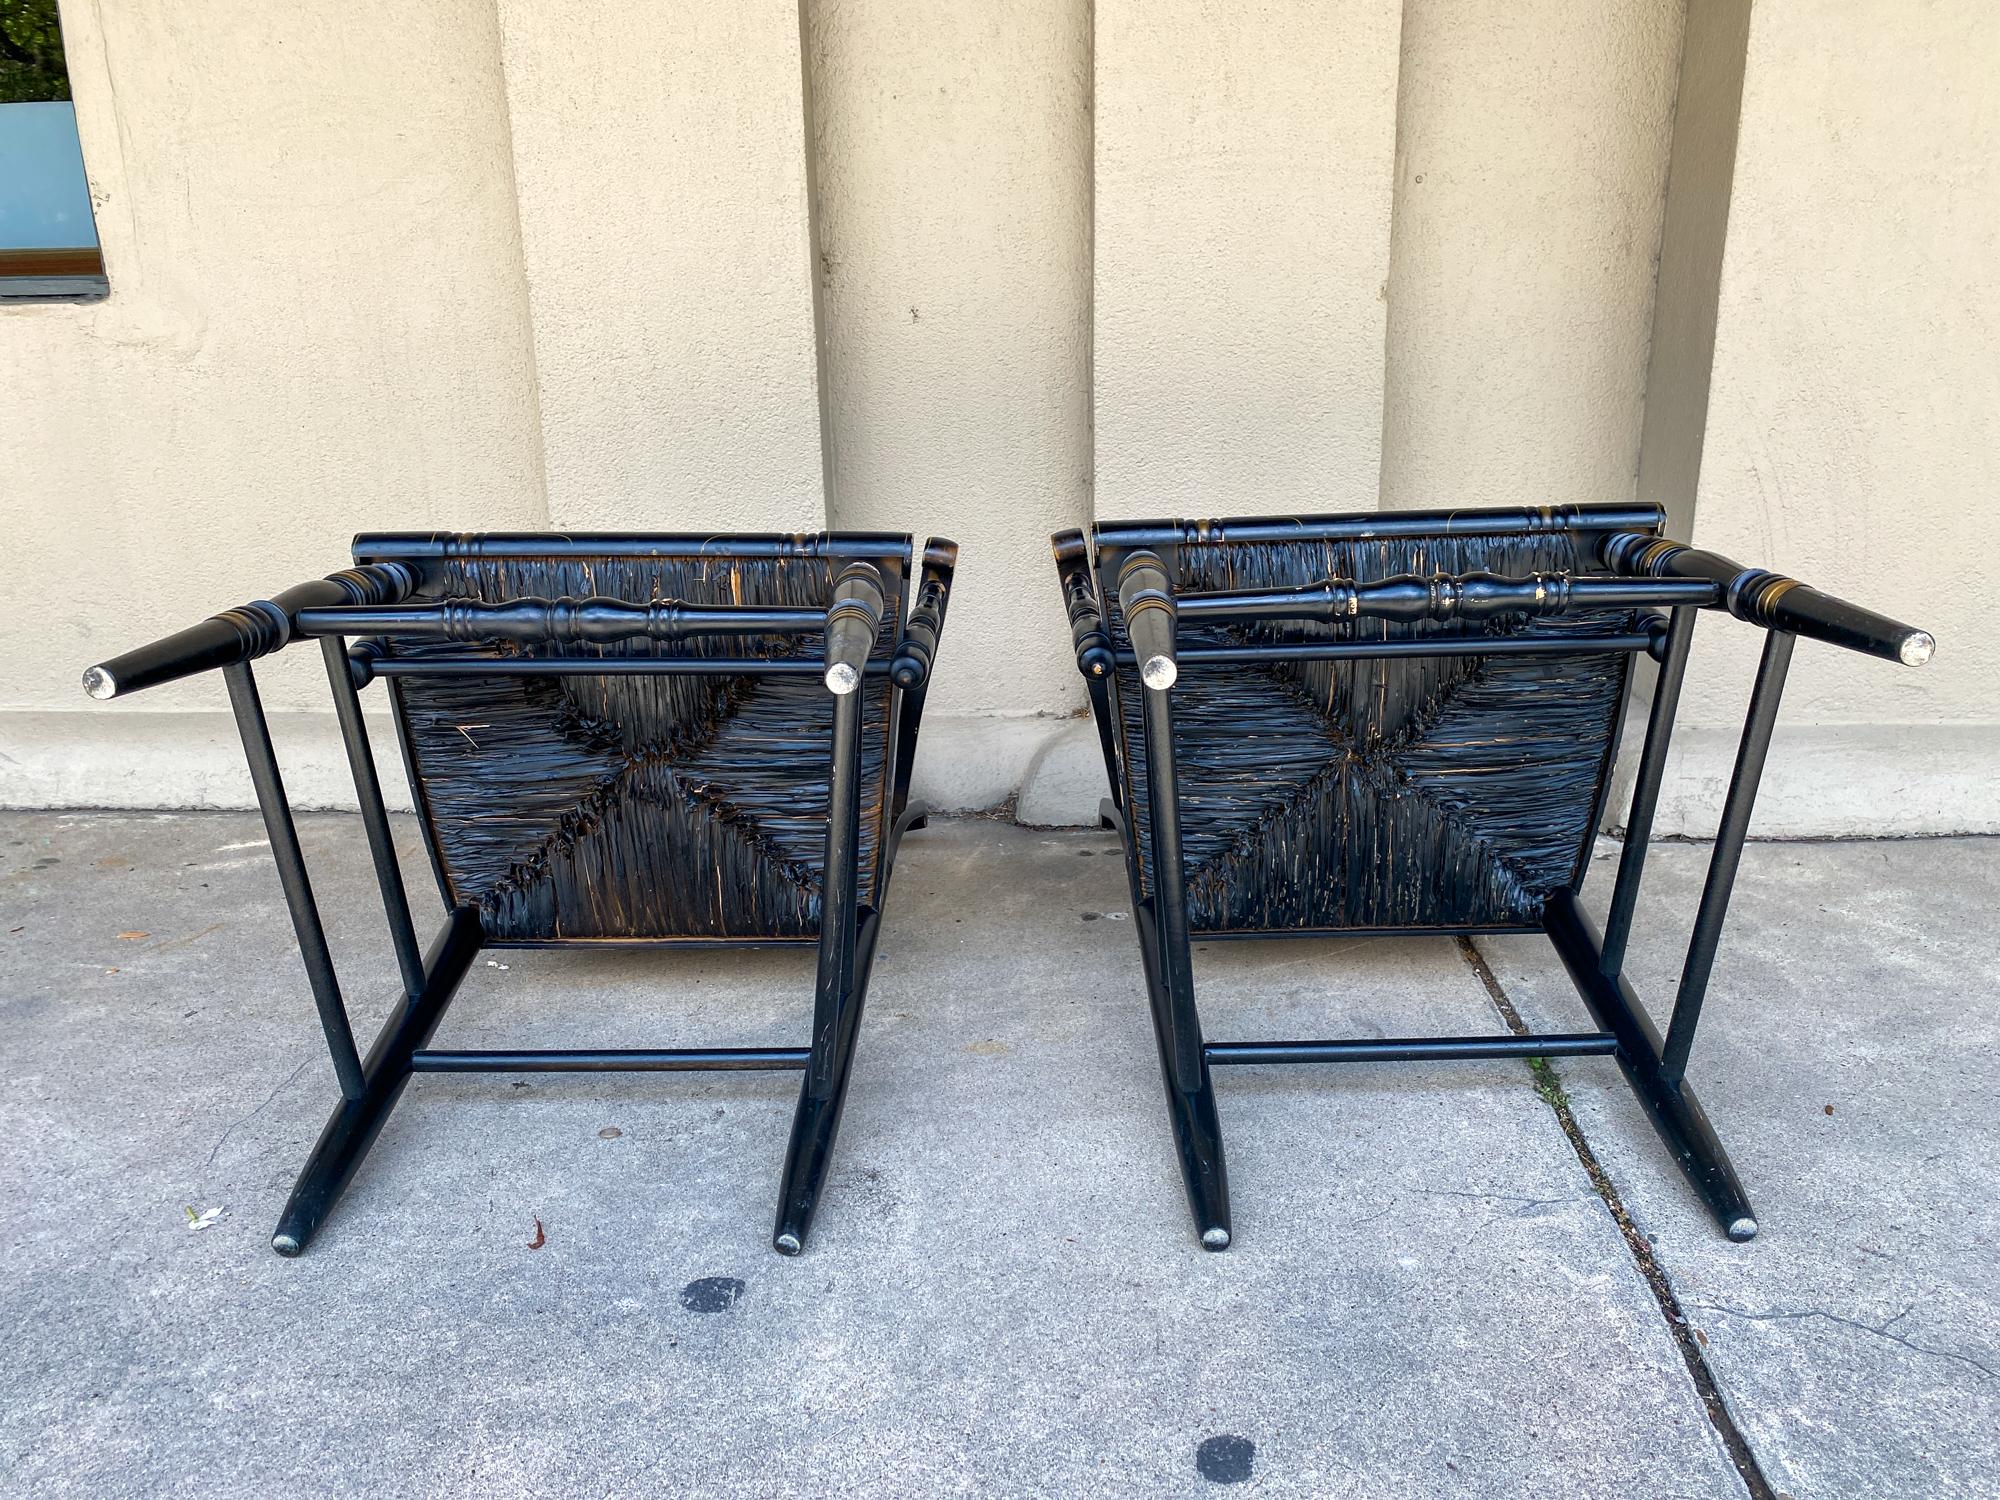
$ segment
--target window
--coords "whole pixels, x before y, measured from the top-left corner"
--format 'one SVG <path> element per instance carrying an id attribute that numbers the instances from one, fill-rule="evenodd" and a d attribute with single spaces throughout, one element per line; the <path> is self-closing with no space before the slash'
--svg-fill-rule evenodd
<path id="1" fill-rule="evenodd" d="M 107 289 L 66 71 L 56 0 L 0 0 L 0 301 L 103 297 Z"/>

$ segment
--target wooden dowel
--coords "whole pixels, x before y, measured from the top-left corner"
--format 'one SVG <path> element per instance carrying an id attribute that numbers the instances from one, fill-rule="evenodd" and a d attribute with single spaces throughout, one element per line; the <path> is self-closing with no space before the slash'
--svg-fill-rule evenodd
<path id="1" fill-rule="evenodd" d="M 1720 555 L 1647 534 L 1620 531 L 1605 538 L 1599 550 L 1605 564 L 1623 575 L 1707 580 L 1720 587 L 1722 603 L 1734 617 L 1771 629 L 1801 636 L 1911 666 L 1924 665 L 1936 650 L 1932 634 L 1860 607 L 1776 573 L 1747 567 Z"/>

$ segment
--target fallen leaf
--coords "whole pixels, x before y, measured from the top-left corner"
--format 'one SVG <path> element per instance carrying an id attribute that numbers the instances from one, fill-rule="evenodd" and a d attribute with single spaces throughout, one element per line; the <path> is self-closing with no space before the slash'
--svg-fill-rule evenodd
<path id="1" fill-rule="evenodd" d="M 534 1237 L 527 1245 L 527 1249 L 538 1250 L 546 1244 L 546 1236 L 542 1222 L 537 1215 L 534 1219 L 535 1231 Z"/>
<path id="2" fill-rule="evenodd" d="M 142 941 L 151 936 L 149 932 L 141 930 L 128 930 L 117 934 L 118 940 L 132 942 Z"/>

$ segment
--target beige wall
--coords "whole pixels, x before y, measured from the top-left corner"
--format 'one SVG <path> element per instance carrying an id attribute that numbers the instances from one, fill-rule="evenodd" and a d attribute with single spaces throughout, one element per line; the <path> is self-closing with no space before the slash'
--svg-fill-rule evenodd
<path id="1" fill-rule="evenodd" d="M 550 521 L 562 528 L 816 531 L 824 525 L 816 331 L 810 268 L 800 30 L 796 0 L 613 6 L 581 0 L 500 0 L 506 110 L 532 319 Z"/>
<path id="2" fill-rule="evenodd" d="M 1094 296 L 1095 509 L 1103 517 L 1250 514 L 1374 507 L 1381 456 L 1383 349 L 1401 0 L 1263 0 L 1236 6 L 1201 0 L 1096 0 Z"/>
<path id="3" fill-rule="evenodd" d="M 1381 479 L 1382 504 L 1391 508 L 1631 500 L 1638 457 L 1653 290 L 1680 45 L 1680 8 L 1648 0 L 1407 0 L 1404 17 Z"/>
<path id="4" fill-rule="evenodd" d="M 1682 31 L 1682 47 L 1654 297 L 1637 484 L 1638 499 L 1663 507 L 1670 536 L 1690 536 L 1706 425 L 1721 274 L 1733 184 L 1751 0 L 1688 0 Z"/>
<path id="5" fill-rule="evenodd" d="M 0 307 L 0 496 L 10 610 L 0 626 L 0 803 L 241 803 L 248 795 L 212 680 L 93 708 L 74 686 L 86 661 L 339 563 L 358 528 L 704 524 L 893 526 L 955 535 L 967 549 L 920 779 L 947 806 L 1021 801 L 1040 820 L 1088 817 L 1097 790 L 1045 551 L 1048 530 L 1104 514 L 1624 499 L 1644 469 L 1681 488 L 1698 540 L 1902 611 L 1940 635 L 1937 663 L 1916 674 L 1806 646 L 1760 829 L 1999 828 L 1994 664 L 1974 602 L 1995 506 L 2000 16 L 1976 1 L 1806 0 L 1758 8 L 1745 52 L 1741 0 L 1689 0 L 1686 58 L 1676 0 L 1263 0 L 1247 6 L 1032 0 L 963 7 L 845 3 L 596 7 L 479 0 L 264 8 L 201 0 L 166 11 L 70 6 L 66 19 L 78 113 L 114 294 L 99 306 Z M 1717 620 L 1705 633 L 1668 831 L 1711 823 L 1755 633 Z M 311 653 L 290 653 L 265 672 L 305 802 L 345 796 Z M 1744 80 L 1741 153 L 1701 126 Z"/>
<path id="6" fill-rule="evenodd" d="M 1918 10 L 1889 0 L 1796 0 L 1753 7 L 1694 530 L 1697 543 L 1803 579 L 1931 630 L 1940 644 L 1931 665 L 1915 671 L 1802 642 L 1795 656 L 1760 822 L 1811 832 L 2000 827 L 2000 652 L 1993 639 L 1989 561 L 2000 547 L 2000 15 L 1986 0 L 1939 0 Z M 1691 666 L 1683 799 L 1699 799 L 1724 776 L 1757 647 L 1757 633 L 1705 621 Z"/>
<path id="7" fill-rule="evenodd" d="M 1083 701 L 1049 560 L 1048 535 L 1087 519 L 1090 454 L 1088 425 L 1089 7 L 1087 0 L 992 0 L 973 6 L 939 6 L 926 0 L 807 0 L 832 458 L 831 513 L 837 525 L 948 535 L 962 545 L 947 648 L 926 717 L 1065 712 Z M 1025 733 L 1019 725 L 996 731 L 1013 742 Z M 978 652 L 977 642 L 1006 642 L 1003 649 Z"/>
<path id="8" fill-rule="evenodd" d="M 116 737 L 113 720 L 88 711 L 75 684 L 82 665 L 207 612 L 341 565 L 353 531 L 388 525 L 538 525 L 545 519 L 533 369 L 493 6 L 480 0 L 317 0 L 285 8 L 197 0 L 173 6 L 64 7 L 73 89 L 113 296 L 99 305 L 0 306 L 0 532 L 6 539 L 5 610 L 0 612 L 0 696 L 6 709 L 71 710 L 77 737 Z M 280 706 L 323 705 L 323 683 L 303 655 L 268 674 L 267 697 Z M 217 704 L 214 680 L 168 688 L 128 706 L 137 714 Z"/>

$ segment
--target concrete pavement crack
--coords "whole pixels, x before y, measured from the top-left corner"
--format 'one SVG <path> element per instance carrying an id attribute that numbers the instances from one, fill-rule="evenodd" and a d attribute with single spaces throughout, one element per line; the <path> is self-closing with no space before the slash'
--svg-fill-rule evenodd
<path id="1" fill-rule="evenodd" d="M 253 1110 L 229 1124 L 218 1139 L 204 1164 L 203 1171 L 212 1166 L 223 1146 L 235 1130 L 260 1115 L 280 1094 L 300 1077 L 310 1064 L 310 1059 L 302 1063 L 285 1079 Z"/>
<path id="2" fill-rule="evenodd" d="M 1762 1312 L 1716 1303 L 1690 1303 L 1689 1307 L 1753 1322 L 1795 1321 L 1809 1319 L 1819 1319 L 1885 1339 L 1917 1353 L 1966 1365 L 1990 1379 L 2000 1378 L 2000 1371 L 1970 1356 L 1921 1344 L 1889 1331 L 1914 1310 L 1915 1303 L 1879 1326 L 1823 1309 L 1771 1310 Z"/>
<path id="3" fill-rule="evenodd" d="M 1488 1191 L 1446 1189 L 1430 1187 L 1418 1187 L 1413 1190 L 1423 1195 L 1455 1197 L 1481 1201 L 1512 1203 L 1527 1208 L 1551 1206 L 1582 1200 L 1569 1196 L 1547 1198 Z"/>

